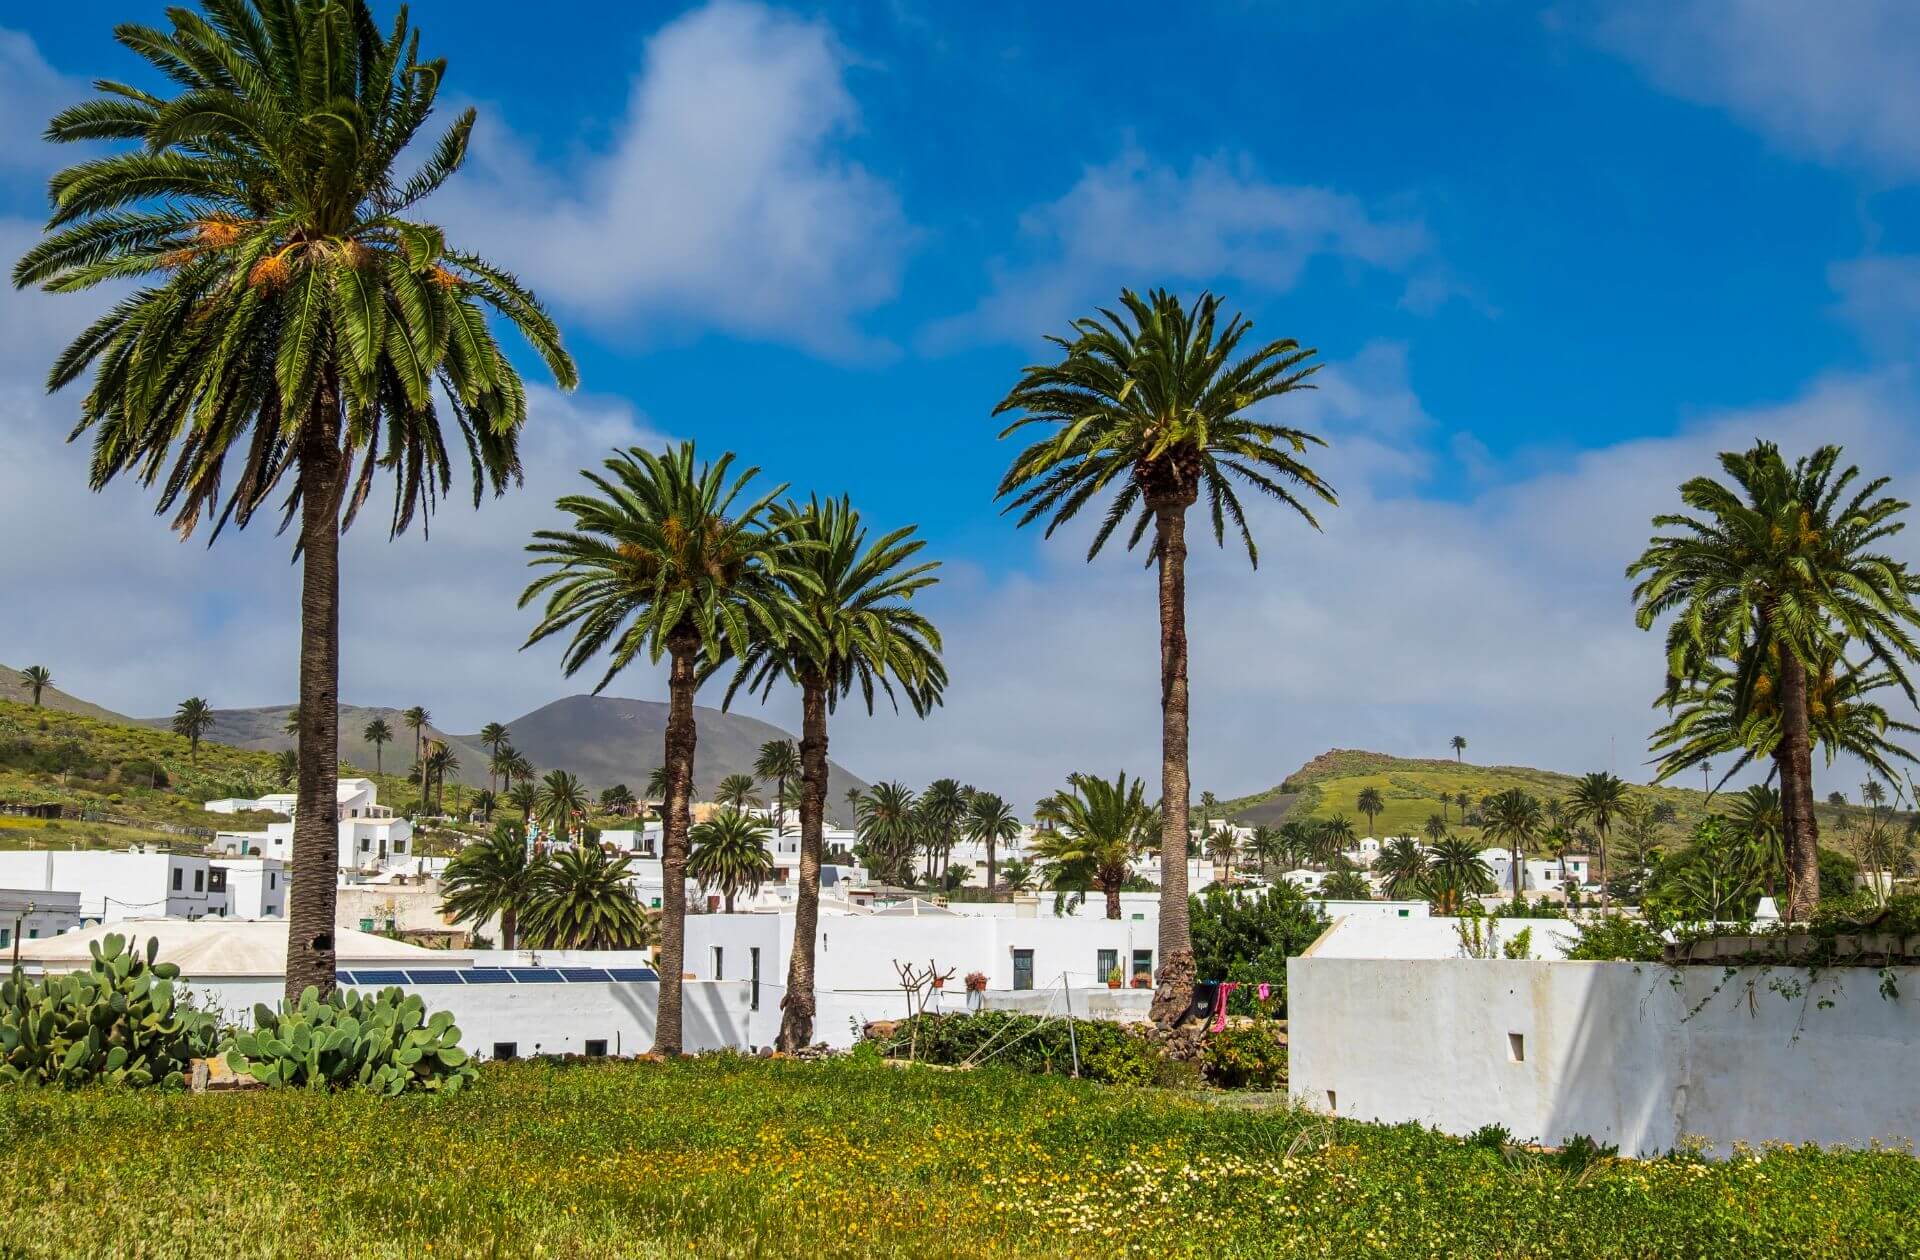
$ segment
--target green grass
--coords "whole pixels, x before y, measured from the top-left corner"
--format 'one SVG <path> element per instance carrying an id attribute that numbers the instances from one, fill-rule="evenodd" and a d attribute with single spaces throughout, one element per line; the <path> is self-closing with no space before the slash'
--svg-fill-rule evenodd
<path id="1" fill-rule="evenodd" d="M 1417 1129 L 1337 1123 L 1286 1109 L 1255 1110 L 1162 1091 L 1118 1089 L 996 1071 L 962 1073 L 837 1062 L 809 1064 L 716 1057 L 676 1064 L 489 1065 L 474 1090 L 450 1098 L 272 1093 L 197 1096 L 108 1092 L 0 1094 L 0 1252 L 10 1256 L 1025 1256 L 1316 1256 L 1369 1255 L 1522 1257 L 1911 1255 L 1920 1250 L 1920 1165 L 1903 1152 L 1776 1151 L 1716 1165 L 1685 1157 L 1647 1163 L 1607 1160 L 1575 1173 L 1536 1155 L 1479 1149 Z"/>

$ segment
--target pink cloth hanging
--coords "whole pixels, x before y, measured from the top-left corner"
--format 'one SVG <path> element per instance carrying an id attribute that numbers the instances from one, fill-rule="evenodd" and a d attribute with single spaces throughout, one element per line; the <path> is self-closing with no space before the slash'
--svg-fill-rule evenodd
<path id="1" fill-rule="evenodd" d="M 1239 982 L 1222 982 L 1218 987 L 1216 995 L 1216 1008 L 1212 1031 L 1217 1032 L 1223 1031 L 1226 1025 L 1228 999 L 1231 993 L 1240 986 Z"/>
<path id="2" fill-rule="evenodd" d="M 1268 983 L 1260 983 L 1257 987 L 1257 996 L 1262 1001 L 1268 1000 L 1272 986 Z"/>

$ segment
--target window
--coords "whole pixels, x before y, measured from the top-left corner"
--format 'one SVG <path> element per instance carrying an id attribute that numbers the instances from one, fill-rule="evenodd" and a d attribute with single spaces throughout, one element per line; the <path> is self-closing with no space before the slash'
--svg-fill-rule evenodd
<path id="1" fill-rule="evenodd" d="M 1095 984 L 1106 983 L 1119 968 L 1119 951 L 1115 949 L 1099 949 L 1097 953 L 1095 973 Z"/>
<path id="2" fill-rule="evenodd" d="M 1132 975 L 1139 975 L 1143 973 L 1151 975 L 1153 968 L 1153 951 L 1149 949 L 1137 949 L 1133 951 L 1132 962 Z"/>
<path id="3" fill-rule="evenodd" d="M 371 850 L 371 842 L 369 838 L 363 837 L 360 843 L 360 848 L 363 853 Z"/>
<path id="4" fill-rule="evenodd" d="M 194 874 L 194 892 L 200 893 L 205 891 L 205 872 L 196 870 Z"/>
<path id="5" fill-rule="evenodd" d="M 403 840 L 395 840 L 392 844 L 392 851 L 397 854 L 404 854 L 406 851 L 406 842 Z"/>
<path id="6" fill-rule="evenodd" d="M 277 874 L 269 872 L 268 877 L 268 887 L 270 891 L 277 889 Z"/>
<path id="7" fill-rule="evenodd" d="M 496 1060 L 511 1060 L 517 1056 L 517 1042 L 494 1042 L 492 1046 L 492 1058 Z"/>
<path id="8" fill-rule="evenodd" d="M 757 1011 L 760 1005 L 761 952 L 759 947 L 749 947 L 750 965 L 750 1009 Z"/>
<path id="9" fill-rule="evenodd" d="M 711 950 L 712 978 L 716 981 L 724 980 L 724 949 L 719 946 L 712 946 Z"/>
<path id="10" fill-rule="evenodd" d="M 1525 1061 L 1525 1051 L 1524 1034 L 1510 1032 L 1507 1039 L 1510 1058 L 1511 1062 L 1519 1063 Z"/>
<path id="11" fill-rule="evenodd" d="M 608 1052 L 608 1041 L 604 1039 L 587 1039 L 584 1044 L 584 1054 L 589 1057 L 605 1057 Z"/>
<path id="12" fill-rule="evenodd" d="M 38 939 L 40 934 L 38 928 L 28 928 L 28 940 Z"/>
<path id="13" fill-rule="evenodd" d="M 1013 949 L 1013 990 L 1029 990 L 1033 989 L 1034 951 L 1030 949 Z"/>
<path id="14" fill-rule="evenodd" d="M 1402 908 L 1397 911 L 1397 916 L 1401 918 L 1406 918 L 1410 917 L 1410 912 L 1407 908 Z"/>
<path id="15" fill-rule="evenodd" d="M 182 869 L 175 867 L 172 872 L 172 890 L 177 891 L 182 890 L 184 873 Z"/>
<path id="16" fill-rule="evenodd" d="M 12 929 L 9 927 L 0 927 L 0 948 L 8 947 L 11 943 L 11 937 Z"/>

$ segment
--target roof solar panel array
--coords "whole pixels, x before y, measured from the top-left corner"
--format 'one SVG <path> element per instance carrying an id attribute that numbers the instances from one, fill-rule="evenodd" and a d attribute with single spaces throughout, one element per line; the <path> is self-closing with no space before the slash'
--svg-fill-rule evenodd
<path id="1" fill-rule="evenodd" d="M 337 969 L 335 975 L 338 984 L 362 989 L 411 984 L 416 985 L 551 984 L 564 983 L 657 982 L 658 974 L 654 969 L 643 967 L 622 967 L 604 968 L 568 966 L 564 967 L 474 967 L 419 969 Z"/>

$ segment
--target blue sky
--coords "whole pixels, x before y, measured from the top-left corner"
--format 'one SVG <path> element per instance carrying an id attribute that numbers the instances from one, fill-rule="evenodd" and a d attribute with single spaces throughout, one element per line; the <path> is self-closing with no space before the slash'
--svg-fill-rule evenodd
<path id="1" fill-rule="evenodd" d="M 1920 306 L 1920 101 L 1911 82 L 1920 24 L 1902 5 L 1857 4 L 1837 15 L 1785 1 L 1766 5 L 1185 5 L 1177 22 L 1160 6 L 887 5 L 569 10 L 574 21 L 526 21 L 520 4 L 416 4 L 428 50 L 451 59 L 447 93 L 482 109 L 471 168 L 431 209 L 457 234 L 521 270 L 559 312 L 584 371 L 582 393 L 535 408 L 554 433 L 530 453 L 526 500 L 441 522 L 429 552 L 369 539 L 346 617 L 348 698 L 400 704 L 403 685 L 431 691 L 450 725 L 472 726 L 566 691 L 549 657 L 513 654 L 524 621 L 510 606 L 518 543 L 579 465 L 612 441 L 688 437 L 740 453 L 801 490 L 848 491 L 878 523 L 919 522 L 953 579 L 937 599 L 954 645 L 956 695 L 934 722 L 848 724 L 847 761 L 868 776 L 955 773 L 1034 794 L 1069 769 L 1153 761 L 1151 592 L 1125 558 L 1082 567 L 1072 540 L 1046 545 L 996 515 L 991 489 L 1008 456 L 987 413 L 1048 332 L 1129 284 L 1219 289 L 1265 333 L 1317 345 L 1328 368 L 1298 417 L 1333 443 L 1323 463 L 1345 499 L 1323 538 L 1275 516 L 1263 522 L 1264 568 L 1216 557 L 1196 572 L 1196 778 L 1224 793 L 1268 784 L 1329 743 L 1432 755 L 1458 726 L 1487 758 L 1636 772 L 1659 668 L 1657 646 L 1632 629 L 1620 570 L 1679 481 L 1732 441 L 1844 439 L 1900 472 L 1908 468 L 1914 313 Z M 156 637 L 136 662 L 92 617 L 47 613 L 0 621 L 0 661 L 73 654 L 57 672 L 91 699 L 146 713 L 192 690 L 235 705 L 291 695 L 292 647 L 276 641 L 287 577 L 271 539 L 179 557 L 125 492 L 127 564 L 155 575 Z M 28 240 L 50 157 L 31 134 L 88 76 L 138 74 L 108 28 L 159 6 L 86 0 L 19 13 L 1 48 L 0 241 Z M 52 299 L 9 295 L 10 321 L 35 332 L 0 363 L 21 402 L 8 428 L 20 454 L 50 461 L 71 405 L 28 398 Z M 35 530 L 74 513 L 76 535 L 103 528 L 79 481 L 32 490 Z M 33 580 L 58 554 L 9 548 L 0 569 Z M 424 562 L 445 598 L 393 589 Z M 75 606 L 101 595 L 64 566 Z M 615 690 L 655 696 L 658 680 L 636 676 Z"/>

